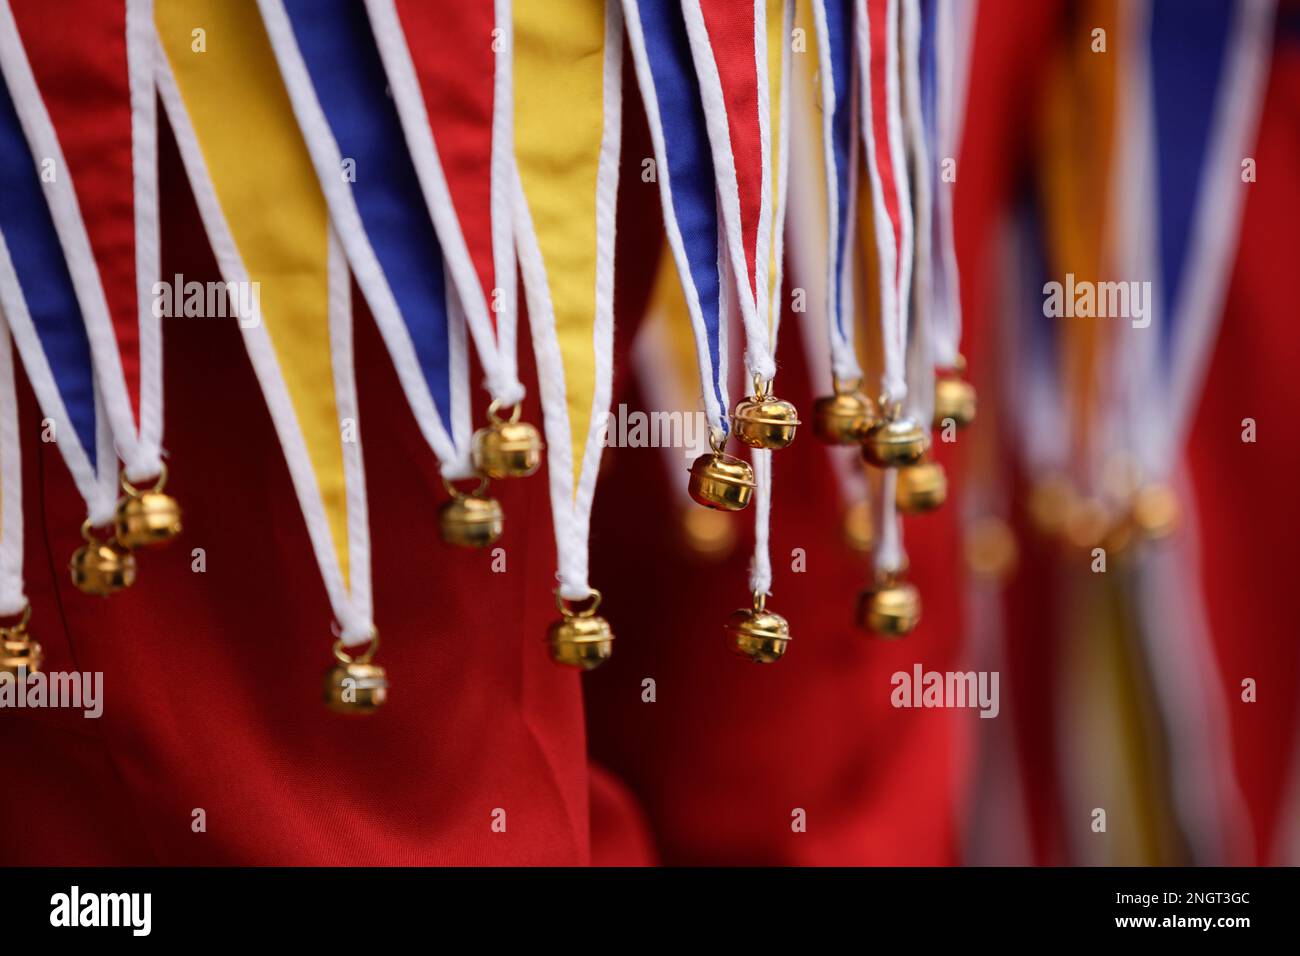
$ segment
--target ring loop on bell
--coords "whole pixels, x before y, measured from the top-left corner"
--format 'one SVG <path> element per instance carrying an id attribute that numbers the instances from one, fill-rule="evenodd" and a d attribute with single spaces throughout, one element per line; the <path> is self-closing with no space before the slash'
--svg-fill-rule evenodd
<path id="1" fill-rule="evenodd" d="M 30 602 L 27 602 L 19 614 L 19 619 L 15 624 L 3 626 L 0 626 L 0 633 L 11 634 L 25 631 L 26 627 L 31 619 L 32 611 Z"/>
<path id="2" fill-rule="evenodd" d="M 892 401 L 887 394 L 882 393 L 878 400 L 878 406 L 881 417 L 888 421 L 895 421 L 901 413 L 902 409 L 902 401 Z"/>
<path id="3" fill-rule="evenodd" d="M 765 613 L 766 597 L 766 593 L 761 591 L 755 590 L 753 594 L 752 606 L 755 613 Z"/>
<path id="4" fill-rule="evenodd" d="M 96 537 L 93 533 L 93 528 L 95 527 L 92 523 L 91 519 L 88 518 L 82 522 L 81 533 L 84 540 L 89 544 L 97 546 L 103 544 L 108 538 L 102 540 Z M 134 490 L 127 493 L 134 495 Z"/>
<path id="5" fill-rule="evenodd" d="M 842 380 L 837 376 L 833 376 L 833 392 L 838 396 L 853 395 L 861 391 L 862 383 L 862 379 Z"/>
<path id="6" fill-rule="evenodd" d="M 765 381 L 758 375 L 753 375 L 754 397 L 759 400 L 763 400 L 768 397 L 771 384 L 770 380 Z"/>
<path id="7" fill-rule="evenodd" d="M 349 654 L 341 637 L 334 643 L 333 650 L 334 657 L 341 663 L 347 665 L 356 663 L 363 664 L 369 663 L 373 657 L 379 645 L 379 635 L 377 629 L 372 629 L 369 639 L 369 645 L 362 654 L 354 656 Z"/>
<path id="8" fill-rule="evenodd" d="M 466 497 L 481 497 L 489 485 L 489 479 L 485 476 L 478 476 L 479 480 L 478 486 L 471 492 L 463 492 L 456 488 L 452 482 L 444 476 L 442 480 L 444 487 L 452 497 L 458 499 Z M 456 479 L 459 480 L 470 480 L 468 479 Z"/>
<path id="9" fill-rule="evenodd" d="M 710 426 L 709 444 L 711 449 L 716 455 L 723 456 L 727 438 L 727 432 L 722 427 Z"/>
<path id="10" fill-rule="evenodd" d="M 521 403 L 516 403 L 508 407 L 512 409 L 511 413 L 508 419 L 504 419 L 499 415 L 502 405 L 499 401 L 494 399 L 490 402 L 487 413 L 490 420 L 494 423 L 516 423 L 520 420 L 521 414 Z"/>
<path id="11" fill-rule="evenodd" d="M 587 600 L 591 601 L 590 607 L 580 611 L 574 611 L 571 606 L 571 601 L 562 597 L 557 589 L 556 593 L 556 605 L 561 614 L 567 618 L 585 618 L 594 616 L 602 600 L 601 591 L 591 587 Z"/>
<path id="12" fill-rule="evenodd" d="M 151 493 L 162 493 L 168 477 L 168 470 L 165 462 L 160 462 L 160 470 Z M 124 492 L 131 497 L 139 497 L 142 493 L 126 476 L 125 469 L 120 476 L 120 484 Z"/>

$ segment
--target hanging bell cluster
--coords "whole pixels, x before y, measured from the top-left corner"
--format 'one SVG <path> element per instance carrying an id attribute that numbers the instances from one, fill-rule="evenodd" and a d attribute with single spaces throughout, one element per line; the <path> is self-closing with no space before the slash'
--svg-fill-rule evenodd
<path id="1" fill-rule="evenodd" d="M 31 605 L 26 605 L 16 623 L 6 626 L 0 626 L 0 672 L 21 679 L 40 670 L 43 660 L 43 652 L 40 644 L 30 637 L 27 629 L 31 614 Z"/>
<path id="2" fill-rule="evenodd" d="M 515 404 L 508 419 L 500 417 L 500 404 L 494 400 L 488 408 L 489 424 L 475 432 L 471 444 L 473 465 L 478 473 L 490 479 L 501 480 L 532 476 L 540 467 L 543 444 L 538 430 L 531 424 L 520 421 L 521 405 Z"/>
<path id="3" fill-rule="evenodd" d="M 336 713 L 358 716 L 371 715 L 387 702 L 389 686 L 385 669 L 371 662 L 379 644 L 378 632 L 372 632 L 369 644 L 364 652 L 356 656 L 350 655 L 341 639 L 335 642 L 333 651 L 336 662 L 325 674 L 323 684 L 323 699 L 328 709 Z"/>
<path id="4" fill-rule="evenodd" d="M 747 462 L 724 453 L 725 437 L 718 432 L 712 439 L 712 451 L 697 458 L 691 466 L 688 491 L 692 499 L 705 507 L 722 511 L 738 511 L 747 507 L 752 499 L 756 484 L 752 466 Z M 738 402 L 732 414 L 731 433 L 743 444 L 756 449 L 778 450 L 792 444 L 800 423 L 797 410 L 793 404 L 770 395 L 767 384 L 755 378 L 754 394 Z"/>
<path id="5" fill-rule="evenodd" d="M 1177 529 L 1181 512 L 1178 497 L 1172 488 L 1161 482 L 1135 482 L 1121 494 L 1112 494 L 1106 498 L 1082 492 L 1066 479 L 1058 475 L 1045 477 L 1035 485 L 1029 494 L 1028 511 L 1033 524 L 1043 536 L 1059 538 L 1072 547 L 1085 551 L 1100 547 L 1110 554 L 1121 553 L 1136 541 L 1153 542 L 1167 537 Z"/>
<path id="6" fill-rule="evenodd" d="M 438 509 L 439 532 L 443 541 L 454 546 L 469 548 L 481 548 L 489 546 L 498 540 L 503 532 L 504 516 L 500 503 L 494 498 L 487 495 L 488 479 L 482 476 L 476 489 L 469 493 L 462 492 L 445 479 L 443 483 L 452 497 Z"/>
<path id="7" fill-rule="evenodd" d="M 915 628 L 920 619 L 921 605 L 919 593 L 915 586 L 902 579 L 901 572 L 881 572 L 874 584 L 861 592 L 858 605 L 857 622 L 860 627 L 882 638 L 895 639 L 906 636 Z"/>
<path id="8" fill-rule="evenodd" d="M 730 615 L 725 627 L 729 648 L 736 654 L 755 663 L 771 663 L 780 659 L 785 653 L 791 639 L 789 624 L 784 617 L 766 609 L 766 594 L 755 590 L 751 608 L 738 609 Z"/>
<path id="9" fill-rule="evenodd" d="M 89 520 L 83 523 L 81 531 L 85 542 L 71 557 L 69 567 L 72 583 L 83 593 L 99 596 L 107 596 L 130 587 L 136 579 L 137 567 L 134 551 L 162 546 L 174 539 L 182 530 L 180 507 L 176 499 L 164 492 L 168 474 L 164 464 L 151 489 L 139 489 L 123 474 L 120 479 L 123 496 L 116 502 L 112 527 L 112 537 L 97 538 Z"/>
<path id="10" fill-rule="evenodd" d="M 946 427 L 950 419 L 957 429 L 964 429 L 972 423 L 976 416 L 977 401 L 974 387 L 964 379 L 965 359 L 959 356 L 955 366 L 940 373 L 935 382 L 935 397 L 933 417 L 933 428 L 940 429 Z"/>
<path id="11" fill-rule="evenodd" d="M 555 663 L 588 671 L 599 666 L 612 656 L 613 633 L 608 621 L 595 614 L 601 600 L 600 592 L 592 588 L 587 608 L 575 611 L 570 602 L 557 595 L 556 602 L 562 617 L 548 628 L 548 643 L 552 659 Z"/>

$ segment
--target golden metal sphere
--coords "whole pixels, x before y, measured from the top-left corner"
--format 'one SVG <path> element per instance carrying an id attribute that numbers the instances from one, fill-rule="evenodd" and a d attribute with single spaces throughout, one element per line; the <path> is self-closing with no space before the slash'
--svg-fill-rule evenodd
<path id="1" fill-rule="evenodd" d="M 997 516 L 985 516 L 973 522 L 965 532 L 965 556 L 967 565 L 974 575 L 993 580 L 1003 580 L 1014 570 L 1018 557 L 1018 547 L 1014 533 L 1008 523 Z"/>
<path id="2" fill-rule="evenodd" d="M 522 410 L 516 404 L 509 419 L 502 419 L 497 415 L 499 405 L 494 401 L 489 408 L 490 424 L 474 432 L 472 443 L 472 458 L 476 470 L 489 478 L 498 480 L 531 476 L 540 467 L 543 445 L 540 434 L 532 424 L 518 421 Z"/>
<path id="3" fill-rule="evenodd" d="M 948 419 L 952 421 L 957 429 L 963 429 L 970 425 L 976 417 L 977 399 L 974 387 L 968 382 L 955 373 L 939 376 L 935 383 L 935 400 L 933 416 L 933 428 L 940 429 L 947 426 Z"/>
<path id="4" fill-rule="evenodd" d="M 870 552 L 874 546 L 874 521 L 868 501 L 857 501 L 845 512 L 843 520 L 843 529 L 845 540 L 849 547 L 857 551 Z"/>
<path id="5" fill-rule="evenodd" d="M 165 544 L 181 533 L 181 507 L 172 496 L 162 493 L 168 477 L 165 464 L 161 470 L 152 489 L 142 490 L 133 485 L 123 473 L 120 484 L 126 494 L 117 502 L 114 520 L 114 531 L 118 544 L 129 550 L 152 547 Z"/>
<path id="6" fill-rule="evenodd" d="M 588 671 L 598 667 L 612 656 L 613 631 L 607 621 L 594 613 L 601 600 L 600 592 L 593 590 L 590 599 L 592 603 L 587 609 L 576 612 L 571 609 L 568 603 L 557 594 L 557 603 L 562 615 L 561 619 L 551 624 L 548 629 L 548 641 L 552 659 L 555 663 Z"/>
<path id="7" fill-rule="evenodd" d="M 906 514 L 920 514 L 934 511 L 943 505 L 946 499 L 947 489 L 946 475 L 942 465 L 932 461 L 922 461 L 916 464 L 898 469 L 896 485 L 896 503 L 899 510 Z"/>
<path id="8" fill-rule="evenodd" d="M 333 712 L 353 716 L 363 716 L 372 714 L 385 704 L 388 698 L 389 685 L 384 668 L 371 662 L 378 645 L 377 633 L 364 653 L 354 658 L 346 650 L 341 641 L 336 642 L 334 652 L 337 663 L 325 673 L 323 683 L 323 697 L 325 705 Z"/>
<path id="9" fill-rule="evenodd" d="M 740 442 L 754 448 L 775 450 L 787 447 L 794 439 L 799 422 L 797 409 L 790 403 L 765 394 L 747 397 L 738 404 L 733 414 L 733 433 Z"/>
<path id="10" fill-rule="evenodd" d="M 1031 520 L 1036 528 L 1044 535 L 1055 536 L 1064 533 L 1067 517 L 1071 512 L 1076 496 L 1076 492 L 1071 482 L 1062 475 L 1053 475 L 1038 481 L 1032 488 L 1029 495 L 1028 508 Z"/>
<path id="11" fill-rule="evenodd" d="M 912 584 L 885 577 L 874 586 L 864 590 L 859 597 L 857 618 L 860 626 L 880 637 L 888 639 L 900 638 L 910 633 L 919 622 L 921 611 L 919 592 Z"/>
<path id="12" fill-rule="evenodd" d="M 444 542 L 460 547 L 479 548 L 489 546 L 499 539 L 503 531 L 504 515 L 500 504 L 496 499 L 484 495 L 487 482 L 484 478 L 475 492 L 468 494 L 458 492 L 448 482 L 447 486 L 453 497 L 440 506 L 438 512 L 439 533 Z"/>
<path id="13" fill-rule="evenodd" d="M 744 509 L 750 503 L 756 485 L 753 470 L 749 463 L 716 451 L 699 456 L 691 466 L 688 490 L 692 499 L 705 507 L 725 511 L 736 511 Z"/>
<path id="14" fill-rule="evenodd" d="M 816 399 L 814 404 L 813 423 L 814 434 L 823 442 L 836 445 L 851 445 L 860 443 L 874 420 L 874 411 L 869 399 L 858 391 L 837 391 L 833 394 Z"/>
<path id="15" fill-rule="evenodd" d="M 734 653 L 756 663 L 771 663 L 780 659 L 786 651 L 791 639 L 789 626 L 785 617 L 765 609 L 765 595 L 755 594 L 752 607 L 737 610 L 730 615 L 726 624 L 726 631 L 729 646 Z"/>
<path id="16" fill-rule="evenodd" d="M 39 671 L 43 662 L 43 652 L 40 644 L 32 639 L 27 630 L 32 608 L 28 604 L 23 610 L 19 621 L 12 625 L 0 628 L 0 673 L 6 673 L 17 677 L 21 674 L 32 674 Z"/>
<path id="17" fill-rule="evenodd" d="M 136 578 L 137 568 L 135 556 L 116 540 L 100 541 L 93 536 L 90 522 L 86 520 L 81 529 L 86 543 L 71 556 L 69 567 L 72 583 L 84 593 L 100 596 L 107 596 L 131 586 Z"/>
<path id="18" fill-rule="evenodd" d="M 890 420 L 879 422 L 868 430 L 862 444 L 862 454 L 865 461 L 879 468 L 892 468 L 917 464 L 929 448 L 929 435 L 914 419 L 899 417 Z"/>

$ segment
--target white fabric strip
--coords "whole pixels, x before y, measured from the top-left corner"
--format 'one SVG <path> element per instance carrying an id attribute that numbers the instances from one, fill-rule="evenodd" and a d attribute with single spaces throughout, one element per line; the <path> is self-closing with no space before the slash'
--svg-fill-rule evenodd
<path id="1" fill-rule="evenodd" d="M 525 394 L 518 377 L 515 351 L 516 297 L 513 258 L 510 253 L 510 229 L 507 201 L 511 176 L 503 150 L 513 157 L 513 108 L 510 73 L 512 33 L 508 0 L 496 0 L 497 24 L 506 47 L 498 54 L 494 85 L 493 149 L 491 158 L 493 239 L 496 282 L 502 291 L 502 309 L 496 313 L 496 330 L 453 205 L 414 66 L 393 0 L 366 0 L 366 7 L 412 160 L 450 272 L 454 280 L 492 397 L 506 406 L 517 404 Z"/>
<path id="2" fill-rule="evenodd" d="M 240 324 L 245 345 L 279 437 L 325 587 L 345 645 L 355 646 L 368 642 L 374 630 L 369 610 L 371 605 L 367 534 L 358 542 L 349 534 L 349 563 L 364 558 L 367 568 L 351 567 L 352 594 L 345 586 L 325 509 L 314 475 L 307 447 L 256 299 L 254 322 Z M 250 280 L 222 210 L 164 49 L 155 33 L 158 91 L 177 143 L 205 230 L 224 281 L 238 288 Z M 330 317 L 343 307 L 337 300 L 347 280 L 341 276 L 345 266 L 337 249 L 337 239 L 330 238 Z M 365 516 L 365 486 L 348 480 L 347 447 L 344 443 L 349 526 L 357 504 Z M 354 395 L 335 394 L 341 416 L 345 405 L 355 409 Z M 339 358 L 337 337 L 331 328 L 332 357 Z"/>
<path id="3" fill-rule="evenodd" d="M 772 582 L 772 571 L 770 559 L 769 536 L 771 501 L 771 469 L 772 451 L 768 449 L 753 449 L 751 455 L 756 484 L 754 497 L 755 515 L 755 543 L 750 572 L 750 589 L 756 593 L 770 594 Z"/>
<path id="4" fill-rule="evenodd" d="M 158 186 L 157 130 L 157 95 L 155 75 L 153 32 L 154 0 L 126 0 L 126 40 L 131 112 L 135 231 L 135 255 L 139 342 L 139 403 L 138 424 L 139 456 L 125 467 L 129 481 L 143 481 L 159 474 L 162 466 L 163 404 L 163 371 L 162 320 L 153 310 L 153 287 L 160 277 L 160 216 Z M 121 361 L 118 349 L 114 349 L 117 363 Z"/>
<path id="5" fill-rule="evenodd" d="M 27 605 L 23 573 L 23 524 L 21 446 L 19 430 L 13 354 L 8 328 L 0 309 L 0 617 L 7 617 L 21 613 Z"/>
<path id="6" fill-rule="evenodd" d="M 910 310 L 911 326 L 907 344 L 907 367 L 908 389 L 905 412 L 925 427 L 933 420 L 934 400 L 934 332 L 937 322 L 935 311 L 945 306 L 936 299 L 932 219 L 935 214 L 931 185 L 931 164 L 938 159 L 930 155 L 921 100 L 920 40 L 921 16 L 919 0 L 902 0 L 902 97 L 907 141 L 911 151 L 911 169 L 915 174 L 915 265 Z"/>
<path id="7" fill-rule="evenodd" d="M 357 281 L 364 294 L 382 336 L 422 434 L 441 463 L 442 473 L 449 481 L 474 475 L 468 438 L 454 442 L 438 412 L 401 311 L 369 239 L 349 184 L 338 174 L 344 157 L 331 131 L 299 49 L 282 0 L 259 0 L 263 21 L 281 69 L 281 73 L 338 232 Z M 465 375 L 456 376 L 456 359 L 453 354 L 451 388 L 453 406 L 462 398 L 457 393 L 457 382 L 465 382 Z M 451 289 L 448 285 L 449 321 L 454 338 L 456 321 L 450 311 Z"/>
<path id="8" fill-rule="evenodd" d="M 612 389 L 614 247 L 621 131 L 622 19 L 618 0 L 607 0 L 603 71 L 603 131 L 597 175 L 597 273 L 593 335 L 595 382 L 590 420 L 579 477 L 575 488 L 570 421 L 567 409 L 565 376 L 544 263 L 521 180 L 515 170 L 514 210 L 516 239 L 537 363 L 547 443 L 551 501 L 557 548 L 559 597 L 577 602 L 590 597 L 588 558 L 590 516 Z"/>

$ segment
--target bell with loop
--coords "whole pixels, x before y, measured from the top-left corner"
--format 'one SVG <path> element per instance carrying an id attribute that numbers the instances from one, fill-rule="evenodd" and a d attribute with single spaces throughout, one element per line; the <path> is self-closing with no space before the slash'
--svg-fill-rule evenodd
<path id="1" fill-rule="evenodd" d="M 591 589 L 588 599 L 590 603 L 586 608 L 575 612 L 571 602 L 556 593 L 556 603 L 562 618 L 549 626 L 547 638 L 552 659 L 555 663 L 588 671 L 599 666 L 612 656 L 613 633 L 608 621 L 595 614 L 603 596 L 597 589 Z"/>
<path id="2" fill-rule="evenodd" d="M 462 492 L 444 478 L 444 485 L 452 497 L 438 508 L 438 520 L 440 536 L 444 542 L 460 547 L 473 548 L 487 547 L 497 541 L 503 532 L 504 515 L 499 501 L 485 494 L 489 480 L 484 476 L 471 494 Z"/>
<path id="3" fill-rule="evenodd" d="M 489 424 L 475 432 L 472 441 L 472 457 L 475 469 L 490 479 L 500 480 L 531 476 L 540 467 L 543 444 L 538 429 L 531 424 L 520 421 L 521 405 L 515 403 L 508 418 L 500 417 L 501 404 L 494 399 L 488 409 Z"/>
<path id="4" fill-rule="evenodd" d="M 919 621 L 921 610 L 919 593 L 915 586 L 903 580 L 900 572 L 881 572 L 874 585 L 863 590 L 859 597 L 857 620 L 859 626 L 881 638 L 896 639 L 907 635 L 914 629 Z"/>
<path id="5" fill-rule="evenodd" d="M 823 442 L 834 445 L 851 445 L 861 443 L 875 419 L 873 406 L 869 398 L 860 390 L 861 382 L 843 383 L 837 378 L 834 383 L 834 394 L 816 399 L 814 404 L 813 423 L 814 434 Z"/>
<path id="6" fill-rule="evenodd" d="M 799 422 L 797 410 L 794 405 L 769 394 L 769 384 L 756 378 L 754 394 L 745 398 L 737 404 L 732 416 L 734 434 L 740 442 L 754 448 L 775 450 L 787 447 L 794 439 Z"/>
<path id="7" fill-rule="evenodd" d="M 368 647 L 359 655 L 353 656 L 347 650 L 341 638 L 335 641 L 333 652 L 337 663 L 326 672 L 323 682 L 323 697 L 325 705 L 333 712 L 353 716 L 371 715 L 387 702 L 389 686 L 385 670 L 371 661 L 379 645 L 378 631 L 372 631 Z"/>
<path id="8" fill-rule="evenodd" d="M 117 542 L 123 549 L 132 550 L 164 545 L 182 532 L 181 511 L 177 500 L 163 491 L 168 477 L 167 465 L 163 464 L 152 489 L 144 490 L 138 488 L 122 474 L 120 481 L 124 496 L 117 502 L 114 519 L 114 529 Z"/>
<path id="9" fill-rule="evenodd" d="M 43 652 L 40 644 L 31 638 L 27 630 L 31 615 L 31 607 L 28 603 L 23 609 L 17 621 L 8 625 L 0 625 L 0 673 L 9 674 L 20 680 L 40 670 L 43 660 Z"/>
<path id="10" fill-rule="evenodd" d="M 865 461 L 879 468 L 896 468 L 915 464 L 920 461 L 929 447 L 929 434 L 913 419 L 902 415 L 899 403 L 890 401 L 883 397 L 879 402 L 883 417 L 867 431 L 862 443 L 862 454 Z"/>
<path id="11" fill-rule="evenodd" d="M 933 415 L 933 427 L 937 429 L 944 428 L 950 420 L 958 430 L 969 426 L 976 418 L 977 400 L 975 389 L 963 376 L 965 369 L 965 359 L 959 356 L 957 362 L 952 368 L 942 371 L 937 377 L 935 383 L 935 399 Z"/>
<path id="12" fill-rule="evenodd" d="M 791 637 L 788 622 L 784 617 L 766 609 L 766 594 L 756 591 L 753 596 L 752 608 L 738 609 L 729 616 L 726 626 L 729 647 L 735 654 L 756 663 L 771 663 L 777 661 L 786 653 Z"/>
<path id="13" fill-rule="evenodd" d="M 704 507 L 722 511 L 736 511 L 744 509 L 751 501 L 756 484 L 753 469 L 749 463 L 724 453 L 726 434 L 719 428 L 714 429 L 710 437 L 711 452 L 696 458 L 690 469 L 688 492 L 693 500 Z"/>
<path id="14" fill-rule="evenodd" d="M 74 552 L 68 564 L 72 582 L 83 593 L 101 596 L 107 596 L 131 586 L 136 578 L 136 560 L 133 554 L 116 539 L 101 540 L 94 536 L 91 523 L 88 518 L 82 525 L 82 535 L 86 543 Z"/>

